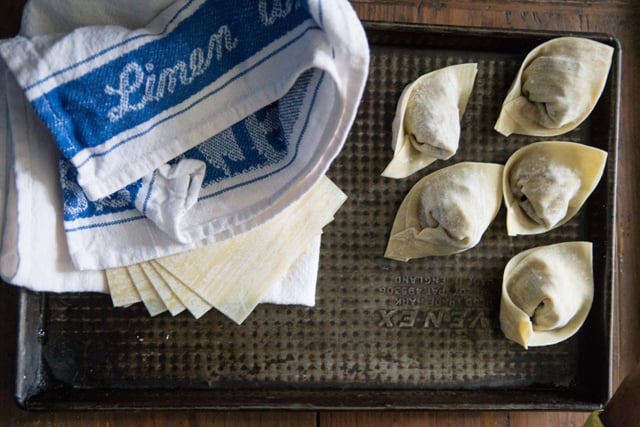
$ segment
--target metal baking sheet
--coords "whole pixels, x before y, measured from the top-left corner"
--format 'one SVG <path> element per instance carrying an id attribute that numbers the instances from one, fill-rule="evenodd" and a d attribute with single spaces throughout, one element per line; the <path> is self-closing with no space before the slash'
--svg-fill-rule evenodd
<path id="1" fill-rule="evenodd" d="M 606 174 L 578 216 L 567 225 L 543 235 L 512 238 L 506 236 L 504 206 L 478 246 L 461 254 L 402 263 L 382 258 L 390 227 L 402 198 L 421 176 L 449 164 L 466 160 L 504 162 L 515 149 L 535 139 L 519 136 L 503 137 L 492 130 L 502 101 L 525 54 L 542 41 L 567 34 L 366 23 L 371 49 L 371 73 L 356 121 L 344 149 L 328 174 L 350 197 L 323 235 L 316 308 L 262 305 L 239 327 L 215 311 L 196 321 L 187 315 L 149 317 L 141 305 L 126 309 L 112 308 L 109 296 L 89 294 L 65 295 L 21 293 L 15 397 L 23 407 L 33 410 L 74 409 L 231 409 L 235 408 L 350 409 L 512 409 L 590 410 L 601 406 L 611 394 L 612 310 L 616 163 L 620 49 L 615 39 L 604 35 L 580 34 L 614 46 L 615 58 L 605 91 L 588 121 L 561 139 L 597 146 L 609 152 Z M 530 247 L 580 238 L 594 242 L 595 300 L 587 321 L 577 335 L 557 345 L 526 350 L 504 338 L 497 322 L 503 266 L 513 255 Z M 391 180 L 379 176 L 391 157 L 391 124 L 401 88 L 421 74 L 450 64 L 478 62 L 477 81 L 464 117 L 459 152 L 449 161 L 439 162 L 405 180 Z"/>

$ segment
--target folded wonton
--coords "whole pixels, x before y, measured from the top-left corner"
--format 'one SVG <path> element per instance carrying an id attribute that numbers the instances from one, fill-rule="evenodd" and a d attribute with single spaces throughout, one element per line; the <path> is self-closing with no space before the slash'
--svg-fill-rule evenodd
<path id="1" fill-rule="evenodd" d="M 500 115 L 494 129 L 506 136 L 513 133 L 536 136 L 556 136 L 567 132 L 575 128 L 586 119 L 595 106 L 604 88 L 612 61 L 613 48 L 604 44 L 584 38 L 572 37 L 560 37 L 542 44 L 530 52 L 525 59 L 504 101 Z"/>
<path id="2" fill-rule="evenodd" d="M 592 247 L 591 242 L 568 242 L 526 250 L 513 257 L 506 266 L 504 271 L 500 312 L 501 329 L 507 338 L 520 344 L 524 347 L 551 345 L 569 338 L 581 327 L 589 312 L 593 298 Z"/>
<path id="3" fill-rule="evenodd" d="M 478 244 L 483 234 L 495 217 L 501 205 L 502 194 L 500 182 L 504 166 L 498 164 L 486 163 L 463 162 L 439 170 L 424 177 L 415 184 L 404 199 L 396 215 L 384 257 L 406 262 L 411 259 L 431 256 L 455 254 L 471 248 Z"/>
<path id="4" fill-rule="evenodd" d="M 425 167 L 438 159 L 448 159 L 456 153 L 460 136 L 460 120 L 466 108 L 474 83 L 477 70 L 476 62 L 450 66 L 425 74 L 406 86 L 399 99 L 393 124 L 393 135 L 392 146 L 394 150 L 393 158 L 382 174 L 382 176 L 399 179 L 404 178 Z"/>
<path id="5" fill-rule="evenodd" d="M 606 164 L 607 152 L 596 148 L 577 143 L 558 141 L 545 141 L 530 144 L 514 152 L 506 163 L 503 176 L 503 188 L 504 198 L 507 209 L 507 231 L 510 236 L 538 234 L 551 230 L 569 221 L 579 210 L 598 183 L 603 173 Z"/>

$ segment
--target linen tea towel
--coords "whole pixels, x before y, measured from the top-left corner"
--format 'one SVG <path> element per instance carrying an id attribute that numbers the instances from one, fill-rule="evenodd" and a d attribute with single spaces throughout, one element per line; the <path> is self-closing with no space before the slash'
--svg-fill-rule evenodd
<path id="1" fill-rule="evenodd" d="M 69 33 L 81 27 L 105 25 L 116 25 L 128 28 L 138 28 L 146 25 L 160 13 L 172 4 L 176 0 L 111 0 L 107 1 L 97 0 L 28 0 L 23 10 L 20 26 L 20 34 L 26 37 L 58 33 Z"/>
<path id="2" fill-rule="evenodd" d="M 79 268 L 112 267 L 168 254 L 227 238 L 264 222 L 300 196 L 322 175 L 341 147 L 351 124 L 361 95 L 368 64 L 368 48 L 359 21 L 346 2 L 331 2 L 324 9 L 322 2 L 312 1 L 301 6 L 292 2 L 253 2 L 245 7 L 253 9 L 258 25 L 272 24 L 287 18 L 302 20 L 267 50 L 272 56 L 261 51 L 263 62 L 246 67 L 229 85 L 244 85 L 256 75 L 263 81 L 281 73 L 265 72 L 266 66 L 295 69 L 290 60 L 301 50 L 314 53 L 306 58 L 310 63 L 294 71 L 295 83 L 287 91 L 303 86 L 296 96 L 290 96 L 286 102 L 271 103 L 259 112 L 262 118 L 252 115 L 213 136 L 224 143 L 214 143 L 208 157 L 195 153 L 206 163 L 205 188 L 209 191 L 198 194 L 197 203 L 175 203 L 184 209 L 151 215 L 143 207 L 153 206 L 154 197 L 142 185 L 157 182 L 153 173 L 115 197 L 138 199 L 133 203 L 114 202 L 120 211 L 114 213 L 104 209 L 79 215 L 67 223 L 70 248 L 82 248 L 84 259 L 73 258 Z M 282 136 L 270 141 L 263 138 L 278 121 L 284 140 L 280 147 L 272 145 Z M 94 242 L 103 248 L 115 242 L 113 253 L 102 255 L 90 252 Z M 26 61 L 15 60 L 13 67 L 18 76 L 28 74 Z M 262 135 L 262 152 L 252 156 L 246 151 L 261 146 L 251 141 L 257 134 Z M 72 210 L 86 206 L 90 198 L 80 195 L 77 202 L 71 201 Z M 178 143 L 185 149 L 185 143 L 194 133 L 186 132 Z M 132 212 L 131 205 L 137 205 L 147 216 Z M 157 237 L 158 245 L 144 248 L 144 242 L 152 241 Z M 147 218 L 151 218 L 167 236 L 152 227 Z M 224 99 L 223 90 L 213 93 L 216 100 Z M 104 157 L 123 159 L 110 151 Z M 127 141 L 124 146 L 135 146 L 139 141 Z M 186 192 L 186 200 L 194 200 L 193 193 Z M 184 6 L 193 6 L 194 2 L 178 2 Z M 187 121 L 180 121 L 178 125 L 188 128 Z M 28 46 L 31 40 L 15 41 Z M 126 259 L 113 259 L 116 252 Z M 199 103 L 187 112 L 201 109 Z M 129 109 L 119 105 L 121 113 Z M 248 141 L 243 147 L 237 140 Z M 114 199 L 106 203 L 113 207 Z M 26 93 L 37 93 L 32 88 Z M 132 106 L 130 98 L 125 105 Z M 265 152 L 278 155 L 265 156 Z"/>
<path id="3" fill-rule="evenodd" d="M 8 282 L 37 291 L 64 292 L 94 291 L 107 292 L 103 272 L 75 272 L 67 253 L 61 209 L 62 200 L 58 179 L 57 167 L 59 154 L 49 134 L 38 120 L 30 106 L 26 104 L 14 80 L 10 82 L 12 86 L 8 91 L 5 87 L 5 64 L 0 60 L 0 131 L 0 158 L 1 172 L 6 172 L 10 180 L 19 182 L 20 192 L 11 182 L 10 201 L 5 198 L 9 189 L 4 179 L 0 181 L 0 212 L 9 211 L 6 221 L 0 221 L 0 231 L 4 229 L 3 243 L 0 247 L 0 276 Z M 146 12 L 151 17 L 160 10 L 162 0 L 146 1 L 145 13 L 136 13 L 134 17 L 127 1 L 113 0 L 98 3 L 81 0 L 57 0 L 55 5 L 65 12 L 62 17 L 57 15 L 58 9 L 51 10 L 49 0 L 32 0 L 25 6 L 21 30 L 26 36 L 57 31 L 57 26 L 108 23 L 124 18 L 125 22 L 146 23 Z M 314 305 L 315 273 L 317 269 L 318 246 L 313 251 L 303 254 L 283 281 L 274 285 L 271 293 L 262 301 L 279 304 L 295 304 Z M 18 133 L 7 142 L 6 133 L 11 127 Z M 4 154 L 10 149 L 16 152 L 17 160 Z M 7 104 L 14 120 L 8 121 L 5 112 Z M 42 30 L 38 24 L 44 15 L 48 19 Z"/>
<path id="4" fill-rule="evenodd" d="M 0 197 L 9 192 L 9 199 L 1 206 L 10 213 L 0 229 L 5 231 L 0 249 L 0 277 L 7 282 L 36 291 L 59 292 L 107 292 L 104 273 L 100 271 L 75 271 L 68 254 L 62 223 L 60 187 L 57 183 L 57 159 L 59 154 L 48 133 L 28 105 L 13 78 L 9 76 L 9 82 L 5 86 L 5 80 L 0 80 L 0 99 L 7 102 L 0 103 L 0 111 L 6 114 L 0 118 L 0 129 L 8 130 L 8 139 L 4 137 L 7 133 L 0 133 L 0 153 L 13 152 L 10 158 L 3 156 L 0 160 L 8 164 L 10 183 L 0 182 Z M 310 250 L 301 255 L 284 278 L 274 283 L 269 292 L 261 302 L 265 303 L 314 306 L 315 300 L 315 286 L 318 263 L 320 238 Z M 0 60 L 0 71 L 4 71 L 4 65 Z"/>
<path id="5" fill-rule="evenodd" d="M 7 167 L 9 174 L 3 229 L 2 244 L 0 248 L 0 277 L 6 282 L 36 291 L 65 292 L 107 292 L 106 279 L 102 271 L 76 271 L 69 256 L 62 221 L 60 188 L 56 181 L 58 175 L 57 160 L 59 152 L 51 142 L 48 132 L 33 113 L 29 114 L 31 107 L 26 101 L 12 75 L 0 81 L 0 98 L 7 106 L 6 114 L 0 119 L 9 131 L 6 138 L 0 137 L 0 149 L 4 145 L 8 148 Z M 0 66 L 0 70 L 4 71 L 4 66 Z"/>
<path id="6" fill-rule="evenodd" d="M 8 75 L 4 61 L 0 61 L 0 278 L 8 283 L 35 291 L 60 292 L 107 292 L 106 279 L 102 271 L 77 272 L 69 256 L 62 217 L 62 197 L 59 184 L 58 169 L 59 150 L 55 146 L 49 134 L 25 100 L 14 79 Z M 90 2 L 74 0 L 30 0 L 24 8 L 20 30 L 23 35 L 31 36 L 72 30 L 79 26 L 119 22 L 129 25 L 143 25 L 169 5 L 172 0 L 152 0 L 124 6 L 123 0 L 109 0 L 110 7 L 96 7 Z"/>

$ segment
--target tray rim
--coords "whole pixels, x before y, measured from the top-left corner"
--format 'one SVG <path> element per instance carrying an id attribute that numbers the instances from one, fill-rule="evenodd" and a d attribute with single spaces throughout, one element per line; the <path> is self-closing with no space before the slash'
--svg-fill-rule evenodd
<path id="1" fill-rule="evenodd" d="M 42 346 L 38 336 L 44 322 L 47 294 L 20 289 L 18 299 L 18 328 L 15 363 L 14 396 L 16 402 L 21 408 L 31 411 L 84 410 L 110 411 L 173 410 L 328 410 L 500 410 L 590 411 L 601 409 L 613 393 L 613 367 L 611 361 L 614 351 L 613 316 L 614 310 L 613 297 L 617 291 L 617 279 L 612 263 L 617 254 L 616 217 L 617 198 L 615 190 L 618 179 L 619 120 L 622 47 L 617 37 L 607 33 L 516 29 L 389 22 L 385 21 L 361 21 L 367 31 L 399 31 L 448 35 L 511 38 L 524 38 L 541 41 L 560 36 L 574 36 L 587 37 L 608 43 L 614 47 L 614 59 L 611 69 L 611 80 L 613 88 L 611 116 L 613 145 L 615 149 L 612 174 L 613 187 L 610 192 L 612 211 L 607 213 L 608 223 L 607 238 L 611 239 L 611 247 L 608 251 L 604 279 L 610 287 L 603 292 L 608 300 L 604 305 L 608 311 L 605 323 L 608 361 L 604 379 L 606 389 L 598 401 L 590 401 L 574 392 L 565 393 L 557 390 L 512 390 L 460 389 L 450 390 L 428 389 L 321 389 L 304 388 L 285 390 L 268 390 L 243 389 L 224 390 L 178 389 L 182 398 L 176 399 L 176 389 L 75 389 L 64 384 L 48 384 L 47 371 L 41 357 Z M 511 399 L 511 403 L 500 403 L 504 398 Z M 345 402 L 360 402 L 356 405 L 345 405 Z M 150 402 L 164 402 L 158 406 Z M 75 398 L 70 401 L 66 397 Z"/>

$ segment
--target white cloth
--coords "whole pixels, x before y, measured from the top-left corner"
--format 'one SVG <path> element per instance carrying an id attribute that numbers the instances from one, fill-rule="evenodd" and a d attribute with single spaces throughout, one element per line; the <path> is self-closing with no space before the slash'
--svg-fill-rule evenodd
<path id="1" fill-rule="evenodd" d="M 4 64 L 0 62 L 0 124 L 0 165 L 4 173 L 0 177 L 0 215 L 2 236 L 0 250 L 0 275 L 5 281 L 37 291 L 65 292 L 88 291 L 107 292 L 103 272 L 96 271 L 76 272 L 69 258 L 64 235 L 61 207 L 62 203 L 57 165 L 59 154 L 51 140 L 50 135 L 39 122 L 31 108 L 20 94 L 12 77 L 8 76 L 12 84 L 5 88 Z M 144 15 L 136 12 L 134 16 L 128 16 L 128 1 L 112 0 L 103 3 L 108 10 L 92 14 L 92 4 L 81 0 L 58 0 L 54 5 L 60 5 L 60 9 L 50 9 L 48 0 L 30 0 L 24 11 L 22 29 L 28 35 L 38 34 L 38 19 L 47 18 L 42 28 L 46 32 L 55 31 L 59 19 L 63 28 L 73 28 L 73 24 L 91 24 L 110 23 L 109 19 L 128 19 L 132 26 L 144 24 Z M 278 304 L 314 305 L 320 242 L 319 236 L 317 242 L 298 259 L 285 279 L 274 286 L 262 302 Z M 11 142 L 20 142 L 14 146 L 18 154 L 16 162 L 9 150 L 14 147 L 6 137 L 9 130 L 8 122 L 17 133 Z M 147 10 L 150 15 L 157 14 L 164 0 L 150 0 Z M 6 100 L 10 104 L 11 120 L 6 117 Z M 57 10 L 74 12 L 56 15 Z M 11 95 L 5 96 L 7 90 L 13 91 Z"/>
<path id="2" fill-rule="evenodd" d="M 7 272 L 15 274 L 17 261 L 15 255 L 16 251 L 15 248 L 17 228 L 15 227 L 16 221 L 15 183 L 13 181 L 13 154 L 9 149 L 10 147 L 8 141 L 9 135 L 7 103 L 6 96 L 4 96 L 5 81 L 7 71 L 4 65 L 0 60 L 0 88 L 3 89 L 0 93 L 0 273 Z M 9 246 L 13 249 L 8 250 Z"/>
<path id="3" fill-rule="evenodd" d="M 76 271 L 68 254 L 61 216 L 62 196 L 57 182 L 58 176 L 57 159 L 60 153 L 51 141 L 48 132 L 34 114 L 29 112 L 31 108 L 11 75 L 4 73 L 7 78 L 2 80 L 0 92 L 3 102 L 7 101 L 7 114 L 0 119 L 7 124 L 10 138 L 0 138 L 0 145 L 6 145 L 11 153 L 7 167 L 12 175 L 7 189 L 8 197 L 5 207 L 4 230 L 0 255 L 0 270 L 3 281 L 34 290 L 55 292 L 76 291 L 107 292 L 106 279 L 102 271 Z"/>
<path id="4" fill-rule="evenodd" d="M 261 303 L 280 304 L 300 305 L 312 307 L 315 306 L 317 276 L 318 272 L 321 243 L 321 238 L 319 235 L 309 248 L 296 261 L 280 284 L 272 287 L 266 295 L 262 298 Z"/>
<path id="5" fill-rule="evenodd" d="M 36 291 L 61 292 L 109 292 L 103 272 L 97 271 L 77 272 L 69 256 L 62 215 L 62 197 L 60 188 L 58 167 L 59 151 L 52 142 L 50 134 L 37 119 L 14 80 L 7 72 L 4 62 L 0 61 L 0 278 L 6 282 Z M 71 31 L 77 27 L 103 23 L 120 22 L 135 26 L 143 25 L 165 8 L 173 0 L 153 0 L 131 4 L 122 0 L 109 0 L 110 7 L 91 7 L 91 2 L 80 0 L 30 0 L 24 8 L 20 32 L 26 36 Z"/>
<path id="6" fill-rule="evenodd" d="M 0 61 L 0 117 L 0 165 L 7 167 L 0 170 L 10 179 L 0 178 L 0 211 L 3 225 L 0 243 L 0 277 L 6 282 L 36 291 L 61 292 L 109 292 L 103 271 L 76 271 L 68 254 L 61 211 L 62 197 L 58 181 L 58 170 L 57 165 L 59 154 L 48 132 L 34 114 L 11 75 L 5 73 L 4 64 Z M 312 246 L 298 258 L 285 278 L 275 284 L 263 299 L 261 303 L 314 306 L 321 239 L 319 235 Z"/>
<path id="7" fill-rule="evenodd" d="M 163 256 L 223 240 L 262 224 L 304 194 L 325 172 L 341 148 L 354 119 L 368 70 L 368 45 L 361 25 L 347 0 L 258 1 L 177 0 L 140 31 L 114 26 L 84 28 L 63 36 L 19 37 L 0 47 L 1 52 L 39 114 L 52 132 L 68 163 L 63 162 L 62 178 L 65 197 L 65 226 L 72 259 L 79 270 L 117 267 Z M 192 167 L 176 167 L 185 159 L 204 162 L 206 171 L 192 174 Z M 188 175 L 170 174 L 157 179 L 163 164 L 171 159 L 170 171 L 186 170 Z M 174 178 L 183 181 L 177 186 L 191 191 L 172 191 Z M 174 47 L 178 35 L 188 43 Z M 199 179 L 203 184 L 195 197 Z"/>
<path id="8" fill-rule="evenodd" d="M 23 12 L 20 27 L 20 34 L 26 37 L 59 33 L 68 33 L 80 27 L 103 25 L 119 25 L 129 29 L 138 28 L 145 25 L 166 8 L 175 0 L 111 0 L 107 1 L 97 0 L 28 0 Z"/>

